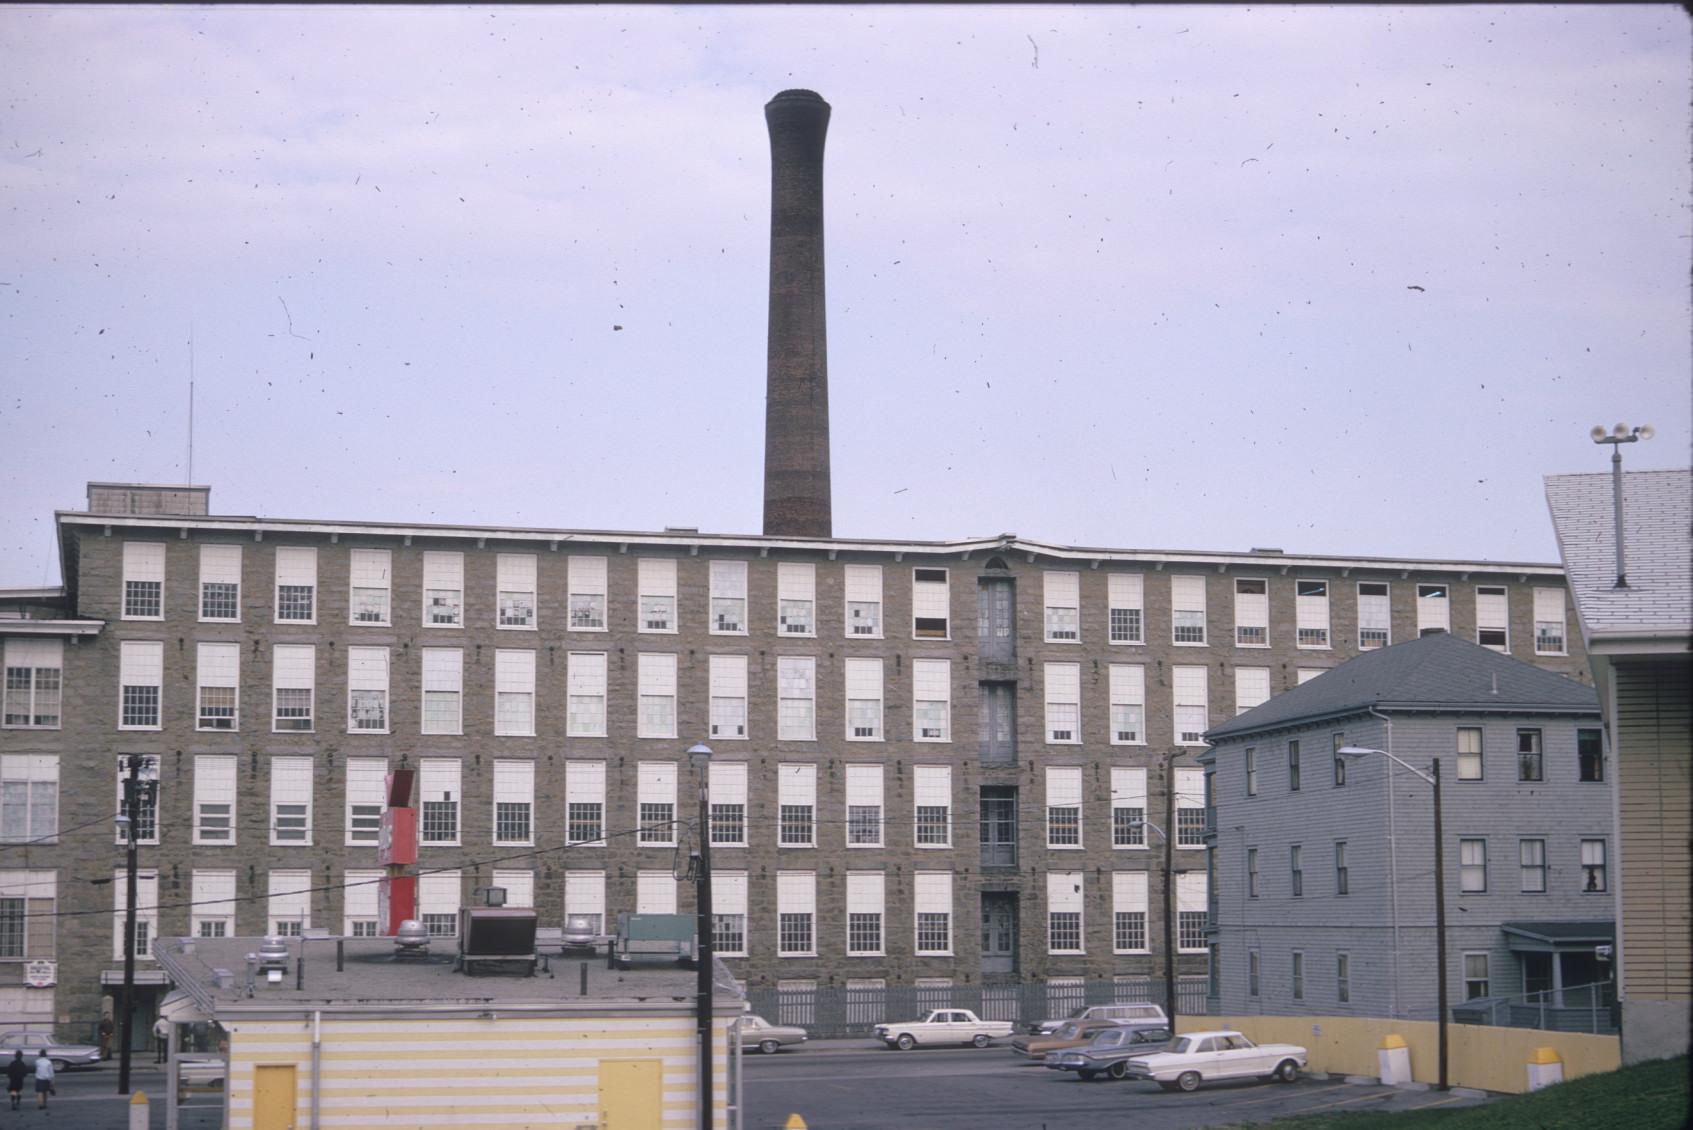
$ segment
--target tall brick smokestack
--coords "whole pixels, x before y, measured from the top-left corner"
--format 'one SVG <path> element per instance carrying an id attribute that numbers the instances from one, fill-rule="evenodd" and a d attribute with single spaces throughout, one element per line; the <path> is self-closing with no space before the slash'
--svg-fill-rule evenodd
<path id="1" fill-rule="evenodd" d="M 778 536 L 832 537 L 826 335 L 822 167 L 830 106 L 815 92 L 797 89 L 780 92 L 765 107 L 772 156 L 772 198 L 763 534 Z"/>

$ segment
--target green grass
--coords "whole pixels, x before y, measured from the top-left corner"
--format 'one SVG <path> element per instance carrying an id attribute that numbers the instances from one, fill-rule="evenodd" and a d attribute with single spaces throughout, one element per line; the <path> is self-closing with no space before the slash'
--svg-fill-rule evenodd
<path id="1" fill-rule="evenodd" d="M 1627 1067 L 1608 1074 L 1588 1076 L 1528 1094 L 1512 1096 L 1469 1107 L 1392 1113 L 1364 1112 L 1297 1117 L 1274 1122 L 1278 1130 L 1564 1130 L 1678 1130 L 1689 1125 L 1689 1059 L 1685 1056 Z"/>

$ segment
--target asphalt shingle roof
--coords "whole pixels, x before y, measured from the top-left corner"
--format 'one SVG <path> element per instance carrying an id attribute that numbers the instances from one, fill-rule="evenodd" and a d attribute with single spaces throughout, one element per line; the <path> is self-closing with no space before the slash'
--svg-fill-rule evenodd
<path id="1" fill-rule="evenodd" d="M 1693 470 L 1637 471 L 1623 473 L 1626 588 L 1615 588 L 1615 525 L 1612 476 L 1608 473 L 1546 476 L 1546 495 L 1567 576 L 1584 628 L 1589 636 L 1662 632 L 1693 634 Z"/>

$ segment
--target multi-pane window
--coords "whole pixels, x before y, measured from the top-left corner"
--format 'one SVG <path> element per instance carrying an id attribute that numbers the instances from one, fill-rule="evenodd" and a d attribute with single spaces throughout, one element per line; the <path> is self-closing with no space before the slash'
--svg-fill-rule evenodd
<path id="1" fill-rule="evenodd" d="M 1483 730 L 1479 727 L 1458 727 L 1456 737 L 1456 761 L 1457 777 L 1460 781 L 1484 779 Z"/>
<path id="2" fill-rule="evenodd" d="M 138 958 L 151 960 L 151 941 L 157 934 L 158 900 L 158 872 L 152 868 L 138 871 L 135 910 L 134 954 Z M 113 959 L 118 962 L 124 959 L 124 929 L 127 905 L 126 872 L 122 868 L 114 870 L 111 884 L 114 890 Z"/>
<path id="3" fill-rule="evenodd" d="M 739 740 L 747 737 L 747 719 L 748 661 L 745 655 L 711 655 L 709 660 L 710 736 L 715 739 Z"/>
<path id="4" fill-rule="evenodd" d="M 878 658 L 849 658 L 844 661 L 846 706 L 846 740 L 882 740 L 884 736 L 883 727 L 883 661 Z"/>
<path id="5" fill-rule="evenodd" d="M 538 592 L 538 557 L 534 554 L 501 553 L 496 555 L 496 589 L 497 627 L 503 629 L 535 629 L 538 624 L 537 596 Z"/>
<path id="6" fill-rule="evenodd" d="M 242 558 L 242 547 L 238 545 L 207 544 L 200 546 L 200 571 L 199 618 L 203 621 L 237 622 L 240 618 L 240 601 Z"/>
<path id="7" fill-rule="evenodd" d="M 1416 607 L 1418 632 L 1420 636 L 1450 631 L 1450 586 L 1444 583 L 1423 583 L 1416 586 Z"/>
<path id="8" fill-rule="evenodd" d="M 7 728 L 31 728 L 54 729 L 60 727 L 63 677 L 63 642 L 59 640 L 36 640 L 12 638 L 4 642 L 5 675 L 3 724 Z"/>
<path id="9" fill-rule="evenodd" d="M 191 874 L 191 936 L 202 938 L 221 938 L 235 935 L 236 883 L 236 871 L 222 870 L 217 871 L 194 869 Z"/>
<path id="10" fill-rule="evenodd" d="M 235 643 L 216 643 L 202 642 L 197 645 L 197 729 L 235 731 L 238 727 L 240 645 Z"/>
<path id="11" fill-rule="evenodd" d="M 1044 577 L 1045 638 L 1048 642 L 1079 642 L 1079 572 L 1046 571 Z"/>
<path id="12" fill-rule="evenodd" d="M 1463 967 L 1465 987 L 1465 1000 L 1472 1000 L 1488 996 L 1490 992 L 1489 961 L 1490 955 L 1484 951 L 1463 954 Z"/>
<path id="13" fill-rule="evenodd" d="M 815 739 L 815 659 L 811 657 L 779 656 L 777 661 L 778 717 L 778 740 L 798 740 L 809 741 Z"/>
<path id="14" fill-rule="evenodd" d="M 1330 622 L 1329 583 L 1325 580 L 1295 579 L 1296 646 L 1307 649 L 1327 649 L 1330 645 Z"/>
<path id="15" fill-rule="evenodd" d="M 951 783 L 951 767 L 942 765 L 918 765 L 913 767 L 914 823 L 914 842 L 917 847 L 950 847 Z"/>
<path id="16" fill-rule="evenodd" d="M 1206 594 L 1204 577 L 1193 575 L 1175 575 L 1170 578 L 1172 614 L 1172 641 L 1179 645 L 1202 645 L 1206 643 Z"/>
<path id="17" fill-rule="evenodd" d="M 1340 896 L 1349 895 L 1350 881 L 1346 841 L 1337 841 L 1334 846 L 1335 884 L 1335 893 Z"/>
<path id="18" fill-rule="evenodd" d="M 1305 997 L 1305 956 L 1302 951 L 1294 950 L 1291 954 L 1290 978 L 1292 999 L 1299 1000 Z"/>
<path id="19" fill-rule="evenodd" d="M 315 682 L 315 644 L 275 644 L 273 648 L 273 732 L 309 732 L 313 730 Z"/>
<path id="20" fill-rule="evenodd" d="M 0 754 L 0 843 L 44 843 L 56 841 L 58 832 L 59 756 L 50 754 Z M 156 820 L 152 830 L 156 838 Z"/>
<path id="21" fill-rule="evenodd" d="M 309 846 L 312 839 L 312 759 L 308 757 L 273 757 L 270 761 L 271 779 L 270 818 L 270 844 L 275 845 Z"/>
<path id="22" fill-rule="evenodd" d="M 1044 683 L 1046 738 L 1050 744 L 1077 744 L 1081 742 L 1080 719 L 1080 664 L 1048 662 L 1044 664 Z"/>
<path id="23" fill-rule="evenodd" d="M 1460 891 L 1466 893 L 1481 893 L 1487 891 L 1487 863 L 1486 840 L 1481 838 L 1460 838 L 1459 846 Z"/>
<path id="24" fill-rule="evenodd" d="M 453 845 L 459 843 L 459 803 L 461 795 L 461 761 L 456 758 L 423 758 L 418 776 L 420 842 L 427 844 Z"/>
<path id="25" fill-rule="evenodd" d="M 1051 871 L 1047 875 L 1048 953 L 1055 954 L 1083 952 L 1083 886 L 1084 872 L 1063 872 Z"/>
<path id="26" fill-rule="evenodd" d="M 275 618 L 279 622 L 316 623 L 317 551 L 314 547 L 279 546 L 276 550 L 275 563 Z"/>
<path id="27" fill-rule="evenodd" d="M 348 716 L 347 725 L 349 733 L 387 733 L 389 729 L 389 649 L 385 647 L 347 647 L 348 675 Z"/>
<path id="28" fill-rule="evenodd" d="M 846 891 L 847 929 L 847 954 L 855 956 L 877 956 L 883 953 L 883 925 L 885 909 L 885 876 L 881 871 L 869 872 L 848 872 Z"/>
<path id="29" fill-rule="evenodd" d="M 1384 582 L 1359 582 L 1357 590 L 1358 636 L 1358 646 L 1361 651 L 1386 647 L 1391 642 L 1389 585 Z"/>
<path id="30" fill-rule="evenodd" d="M 1245 772 L 1245 787 L 1247 796 L 1256 796 L 1258 791 L 1258 779 L 1256 747 L 1246 747 L 1243 752 L 1243 764 Z"/>
<path id="31" fill-rule="evenodd" d="M 349 553 L 349 623 L 356 625 L 386 625 L 390 623 L 391 594 L 391 551 L 383 549 L 364 549 L 354 548 Z"/>
<path id="32" fill-rule="evenodd" d="M 1561 655 L 1566 653 L 1565 591 L 1559 588 L 1535 587 L 1533 591 L 1534 643 L 1536 654 Z"/>
<path id="33" fill-rule="evenodd" d="M 125 542 L 122 551 L 123 591 L 122 618 L 128 620 L 163 620 L 162 590 L 165 571 L 166 547 L 165 543 L 137 542 Z"/>
<path id="34" fill-rule="evenodd" d="M 1476 642 L 1482 646 L 1504 653 L 1508 653 L 1508 599 L 1506 586 L 1478 585 L 1475 589 L 1476 627 Z"/>
<path id="35" fill-rule="evenodd" d="M 883 767 L 879 764 L 849 764 L 845 766 L 846 817 L 846 843 L 848 847 L 881 846 L 883 837 Z"/>
<path id="36" fill-rule="evenodd" d="M 268 900 L 267 914 L 271 935 L 282 937 L 301 937 L 311 924 L 310 903 L 312 881 L 311 872 L 306 870 L 273 870 L 267 876 Z"/>
<path id="37" fill-rule="evenodd" d="M 748 877 L 746 871 L 732 872 L 714 872 L 712 878 L 712 918 L 713 952 L 725 956 L 745 956 L 747 952 L 746 923 L 748 904 Z"/>
<path id="38" fill-rule="evenodd" d="M 1113 953 L 1143 953 L 1148 951 L 1147 923 L 1148 909 L 1148 874 L 1143 871 L 1117 871 L 1112 874 L 1113 916 Z"/>
<path id="39" fill-rule="evenodd" d="M 505 736 L 533 736 L 535 732 L 535 686 L 536 652 L 532 650 L 496 649 L 495 657 L 495 734 Z"/>
<path id="40" fill-rule="evenodd" d="M 709 629 L 712 634 L 746 634 L 748 630 L 747 617 L 747 563 L 743 561 L 712 561 L 709 568 L 710 586 L 710 622 Z"/>
<path id="41" fill-rule="evenodd" d="M 951 953 L 952 889 L 952 874 L 944 871 L 917 871 L 913 877 L 913 895 L 915 918 L 915 953 L 920 954 L 942 955 Z"/>
<path id="42" fill-rule="evenodd" d="M 568 846 L 604 846 L 604 821 L 606 778 L 606 763 L 602 761 L 572 761 L 565 763 L 566 836 Z"/>
<path id="43" fill-rule="evenodd" d="M 815 844 L 816 764 L 780 764 L 778 768 L 778 805 L 779 809 L 778 842 L 780 846 L 798 846 L 809 847 Z"/>
<path id="44" fill-rule="evenodd" d="M 1184 745 L 1204 745 L 1204 732 L 1209 728 L 1208 712 L 1208 669 L 1203 666 L 1173 666 L 1171 672 L 1175 735 L 1176 743 Z"/>
<path id="45" fill-rule="evenodd" d="M 638 606 L 637 628 L 639 632 L 654 633 L 674 633 L 678 632 L 677 579 L 676 560 L 667 558 L 640 558 L 637 566 Z"/>
<path id="46" fill-rule="evenodd" d="M 607 627 L 607 559 L 599 556 L 583 556 L 571 555 L 568 561 L 568 628 L 573 631 L 604 631 Z"/>
<path id="47" fill-rule="evenodd" d="M 1144 848 L 1147 844 L 1145 829 L 1146 803 L 1146 769 L 1120 766 L 1111 768 L 1112 844 L 1113 848 Z"/>
<path id="48" fill-rule="evenodd" d="M 1079 848 L 1082 844 L 1082 771 L 1081 767 L 1049 766 L 1045 770 L 1047 830 L 1047 847 L 1052 848 Z"/>
<path id="49" fill-rule="evenodd" d="M 533 818 L 535 763 L 528 760 L 503 759 L 494 761 L 493 798 L 493 843 L 503 845 L 520 845 L 533 843 L 534 838 Z"/>
<path id="50" fill-rule="evenodd" d="M 1237 716 L 1267 701 L 1271 695 L 1270 669 L 1265 667 L 1237 667 L 1235 669 L 1235 682 L 1236 712 Z"/>
<path id="51" fill-rule="evenodd" d="M 343 921 L 343 935 L 350 937 L 380 937 L 380 892 L 383 872 L 375 870 L 349 870 L 342 873 Z"/>
<path id="52" fill-rule="evenodd" d="M 914 658 L 912 662 L 913 712 L 913 740 L 920 742 L 950 742 L 950 714 L 951 660 Z"/>
<path id="53" fill-rule="evenodd" d="M 378 843 L 380 838 L 381 816 L 386 804 L 386 784 L 387 762 L 379 758 L 349 758 L 346 762 L 346 818 L 345 841 L 347 845 L 368 845 Z"/>
<path id="54" fill-rule="evenodd" d="M 581 916 L 587 918 L 593 931 L 599 933 L 605 929 L 606 920 L 605 873 L 601 871 L 566 871 L 564 885 L 564 915 L 569 916 Z"/>
<path id="55" fill-rule="evenodd" d="M 1589 893 L 1605 892 L 1607 888 L 1606 845 L 1605 839 L 1581 839 L 1580 844 L 1580 853 L 1582 876 L 1582 891 Z"/>
<path id="56" fill-rule="evenodd" d="M 602 652 L 573 652 L 567 655 L 567 737 L 602 737 L 606 735 L 607 705 L 607 654 Z"/>
<path id="57" fill-rule="evenodd" d="M 919 567 L 913 569 L 912 600 L 913 617 L 912 628 L 913 639 L 948 639 L 950 634 L 950 600 L 948 570 L 944 568 Z"/>
<path id="58" fill-rule="evenodd" d="M 641 871 L 637 873 L 635 913 L 640 914 L 675 914 L 677 907 L 677 881 L 673 872 L 666 871 Z"/>
<path id="59" fill-rule="evenodd" d="M 1518 779 L 1527 782 L 1537 782 L 1544 780 L 1544 772 L 1541 731 L 1537 729 L 1518 729 L 1516 733 L 1517 745 Z"/>
<path id="60" fill-rule="evenodd" d="M 815 954 L 815 872 L 777 872 L 778 954 L 784 956 L 811 956 Z"/>
<path id="61" fill-rule="evenodd" d="M 794 636 L 815 636 L 816 629 L 815 564 L 782 562 L 777 564 L 778 630 L 780 634 Z"/>
<path id="62" fill-rule="evenodd" d="M 1544 838 L 1519 839 L 1520 890 L 1525 893 L 1545 893 L 1547 889 L 1547 864 Z"/>
<path id="63" fill-rule="evenodd" d="M 1301 759 L 1300 744 L 1298 740 L 1289 740 L 1287 750 L 1288 787 L 1290 792 L 1296 792 L 1301 790 Z"/>
<path id="64" fill-rule="evenodd" d="M 1206 946 L 1208 881 L 1206 873 L 1201 870 L 1181 872 L 1176 875 L 1177 931 L 1177 947 L 1179 952 L 1205 952 Z"/>
<path id="65" fill-rule="evenodd" d="M 1303 897 L 1303 878 L 1302 845 L 1295 844 L 1290 846 L 1289 858 L 1290 862 L 1290 871 L 1291 893 L 1294 897 Z"/>
<path id="66" fill-rule="evenodd" d="M 747 767 L 745 763 L 723 762 L 712 760 L 709 769 L 709 813 L 711 842 L 715 845 L 743 846 L 747 843 L 746 828 L 747 788 Z"/>
<path id="67" fill-rule="evenodd" d="M 120 701 L 119 728 L 153 730 L 161 728 L 161 700 L 163 643 L 155 641 L 123 641 L 120 645 Z"/>
<path id="68" fill-rule="evenodd" d="M 1144 644 L 1144 582 L 1141 574 L 1113 573 L 1108 576 L 1108 641 L 1113 644 Z"/>
<path id="69" fill-rule="evenodd" d="M 845 633 L 848 637 L 877 638 L 882 637 L 882 598 L 883 578 L 882 567 L 875 565 L 846 565 L 844 569 Z"/>
<path id="70" fill-rule="evenodd" d="M 1250 899 L 1259 897 L 1260 889 L 1259 850 L 1255 847 L 1248 847 L 1245 854 L 1245 867 L 1247 895 Z"/>
<path id="71" fill-rule="evenodd" d="M 1269 647 L 1268 630 L 1268 581 L 1263 578 L 1237 578 L 1235 582 L 1235 644 L 1242 647 Z"/>
<path id="72" fill-rule="evenodd" d="M 462 706 L 463 650 L 456 648 L 426 648 L 420 648 L 423 694 L 421 732 L 427 735 L 456 735 L 462 732 Z"/>
<path id="73" fill-rule="evenodd" d="M 1603 759 L 1603 732 L 1599 729 L 1578 729 L 1577 738 L 1578 778 L 1582 782 L 1600 782 L 1604 780 Z"/>
<path id="74" fill-rule="evenodd" d="M 159 811 L 159 791 L 160 787 L 159 760 L 158 755 L 141 755 L 138 780 L 152 784 L 150 788 L 142 788 L 136 804 L 135 839 L 138 844 L 156 844 L 160 842 Z M 123 755 L 117 759 L 117 782 L 114 812 L 127 811 L 126 784 L 129 778 L 129 755 Z M 116 842 L 122 844 L 127 842 L 125 834 L 120 830 L 116 836 Z"/>
<path id="75" fill-rule="evenodd" d="M 643 761 L 637 765 L 638 844 L 672 846 L 676 843 L 677 766 L 675 762 L 656 762 Z"/>
<path id="76" fill-rule="evenodd" d="M 235 807 L 237 794 L 237 757 L 222 755 L 201 755 L 194 758 L 194 826 L 192 839 L 195 844 L 232 846 L 236 841 Z"/>
<path id="77" fill-rule="evenodd" d="M 1110 664 L 1108 672 L 1110 744 L 1145 744 L 1145 667 L 1139 664 Z"/>
<path id="78" fill-rule="evenodd" d="M 462 552 L 426 551 L 423 555 L 423 626 L 444 627 L 458 627 L 463 625 L 463 581 L 464 559 Z"/>
<path id="79" fill-rule="evenodd" d="M 418 876 L 417 894 L 419 918 L 430 937 L 454 937 L 457 933 L 462 884 L 461 874 L 457 869 Z"/>
<path id="80" fill-rule="evenodd" d="M 1176 844 L 1178 848 L 1198 849 L 1204 847 L 1205 824 L 1205 775 L 1203 769 L 1183 767 L 1174 769 L 1174 784 L 1176 792 Z"/>
<path id="81" fill-rule="evenodd" d="M 676 734 L 677 674 L 677 656 L 672 653 L 640 653 L 638 657 L 638 686 L 639 696 L 637 720 L 637 736 L 641 738 L 674 738 Z"/>

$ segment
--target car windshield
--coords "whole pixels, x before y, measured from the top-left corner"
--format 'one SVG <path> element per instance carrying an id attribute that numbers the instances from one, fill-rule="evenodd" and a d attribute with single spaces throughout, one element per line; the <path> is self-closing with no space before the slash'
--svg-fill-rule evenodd
<path id="1" fill-rule="evenodd" d="M 1073 1022 L 1062 1024 L 1054 1034 L 1056 1038 L 1063 1039 L 1073 1039 L 1077 1038 L 1080 1031 L 1080 1026 Z"/>
<path id="2" fill-rule="evenodd" d="M 1123 1029 L 1107 1029 L 1097 1034 L 1093 1041 L 1094 1046 L 1103 1047 L 1113 1047 L 1121 1044 L 1126 1033 Z"/>

